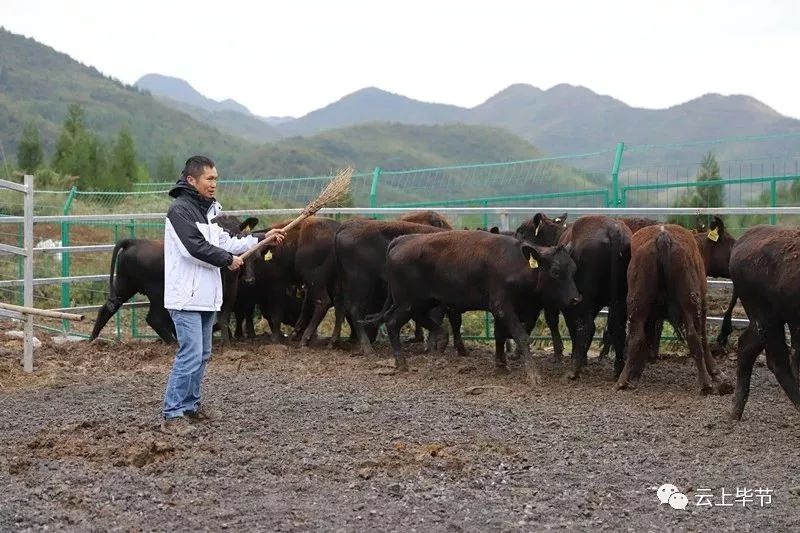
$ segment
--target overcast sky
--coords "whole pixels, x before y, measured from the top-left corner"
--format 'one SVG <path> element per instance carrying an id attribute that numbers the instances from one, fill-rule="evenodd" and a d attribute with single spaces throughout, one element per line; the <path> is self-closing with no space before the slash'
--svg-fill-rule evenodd
<path id="1" fill-rule="evenodd" d="M 147 72 L 182 77 L 205 95 L 218 100 L 232 97 L 259 115 L 302 115 L 358 89 L 371 85 L 420 100 L 473 107 L 512 83 L 527 83 L 545 89 L 560 83 L 578 84 L 638 107 L 665 108 L 710 92 L 752 95 L 784 114 L 800 118 L 800 7 L 799 0 L 684 0 L 658 1 L 577 0 L 535 1 L 406 0 L 391 2 L 360 0 L 223 1 L 88 1 L 0 0 L 0 25 L 13 32 L 27 35 L 125 82 L 132 83 Z"/>

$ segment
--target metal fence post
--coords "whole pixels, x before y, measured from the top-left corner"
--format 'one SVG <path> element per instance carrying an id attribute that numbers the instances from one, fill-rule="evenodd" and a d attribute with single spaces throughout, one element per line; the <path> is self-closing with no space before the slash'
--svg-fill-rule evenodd
<path id="1" fill-rule="evenodd" d="M 71 293 L 70 284 L 65 282 L 61 286 L 61 304 L 63 308 L 70 307 Z M 70 252 L 62 252 L 61 272 L 61 276 L 66 278 L 70 276 Z M 63 210 L 64 216 L 69 215 L 72 203 L 77 193 L 77 187 L 73 185 L 65 202 Z M 69 246 L 69 223 L 64 220 L 61 224 L 61 246 L 65 247 Z M 66 333 L 70 327 L 70 321 L 63 319 L 62 326 Z"/>
<path id="2" fill-rule="evenodd" d="M 24 185 L 27 189 L 24 194 L 24 247 L 25 251 L 24 282 L 24 306 L 33 308 L 33 250 L 34 246 L 33 235 L 34 197 L 33 191 L 34 179 L 33 175 L 24 175 Z M 33 372 L 33 314 L 28 314 L 25 319 L 23 366 L 25 372 Z"/>
<path id="3" fill-rule="evenodd" d="M 17 246 L 24 249 L 25 222 L 21 224 L 17 224 Z M 25 274 L 25 260 L 23 256 L 18 256 L 17 263 L 18 279 L 23 279 Z M 17 293 L 17 301 L 18 305 L 24 305 L 24 284 Z"/>
<path id="4" fill-rule="evenodd" d="M 777 207 L 777 183 L 775 179 L 770 182 L 770 207 Z M 773 213 L 770 217 L 770 225 L 777 225 L 777 215 Z"/>
<path id="5" fill-rule="evenodd" d="M 369 204 L 371 208 L 377 208 L 377 194 L 380 178 L 382 171 L 381 167 L 375 167 L 373 173 L 373 177 L 372 181 L 370 194 L 369 199 Z"/>
<path id="6" fill-rule="evenodd" d="M 617 207 L 620 201 L 619 194 L 619 172 L 620 168 L 625 145 L 621 140 L 616 147 L 616 152 L 611 175 L 612 181 L 612 203 L 611 207 Z"/>

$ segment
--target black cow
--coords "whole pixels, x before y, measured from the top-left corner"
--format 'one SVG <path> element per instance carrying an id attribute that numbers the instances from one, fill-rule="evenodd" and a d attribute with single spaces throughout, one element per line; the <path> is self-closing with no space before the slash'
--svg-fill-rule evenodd
<path id="1" fill-rule="evenodd" d="M 164 305 L 164 246 L 162 241 L 126 238 L 117 242 L 112 252 L 109 281 L 109 295 L 107 301 L 99 311 L 89 341 L 96 339 L 105 325 L 121 306 L 137 293 L 145 295 L 150 303 L 146 321 L 162 340 L 168 343 L 176 342 L 176 334 L 174 325 Z M 115 266 L 117 271 L 115 278 Z"/>
<path id="2" fill-rule="evenodd" d="M 229 344 L 231 339 L 231 333 L 229 325 L 231 315 L 234 311 L 239 292 L 240 284 L 250 285 L 254 284 L 254 264 L 256 257 L 252 256 L 246 260 L 241 268 L 235 271 L 225 268 L 220 269 L 223 288 L 223 301 L 220 310 L 217 314 L 216 328 L 220 330 L 222 344 Z M 210 221 L 217 224 L 230 235 L 239 237 L 250 233 L 258 224 L 258 218 L 252 217 L 248 218 L 243 222 L 236 216 L 223 213 Z"/>
<path id="3" fill-rule="evenodd" d="M 569 254 L 571 245 L 549 248 L 538 247 L 512 237 L 472 231 L 451 232 L 400 236 L 391 242 L 387 256 L 387 271 L 390 295 L 382 312 L 368 318 L 367 322 L 375 324 L 385 320 L 398 370 L 407 370 L 407 364 L 399 342 L 399 330 L 412 316 L 423 316 L 433 308 L 442 307 L 453 313 L 482 310 L 491 312 L 495 320 L 496 362 L 499 368 L 506 368 L 505 340 L 510 334 L 521 348 L 527 378 L 537 384 L 541 378 L 530 356 L 527 333 L 522 322 L 537 317 L 545 302 L 560 308 L 577 304 L 581 299 L 573 280 L 576 267 Z M 428 327 L 435 328 L 437 324 L 429 323 Z"/>
<path id="4" fill-rule="evenodd" d="M 423 233 L 444 232 L 448 230 L 441 227 L 398 220 L 390 221 L 382 221 L 363 219 L 353 219 L 344 223 L 335 235 L 335 253 L 337 276 L 343 298 L 341 303 L 351 319 L 363 354 L 373 354 L 371 343 L 377 335 L 377 326 L 364 327 L 359 321 L 364 319 L 367 315 L 378 312 L 386 298 L 386 252 L 392 239 L 401 235 Z M 451 319 L 451 327 L 455 336 L 459 338 L 460 317 Z M 457 344 L 457 349 L 463 350 L 463 342 L 460 349 Z"/>
<path id="5" fill-rule="evenodd" d="M 573 243 L 572 255 L 577 265 L 575 283 L 583 298 L 581 303 L 563 311 L 573 346 L 572 356 L 573 368 L 567 375 L 570 379 L 577 379 L 586 363 L 588 351 L 596 330 L 595 319 L 603 307 L 607 305 L 609 309 L 608 324 L 609 332 L 615 352 L 614 377 L 620 376 L 624 363 L 627 282 L 626 274 L 630 257 L 630 228 L 617 220 L 602 216 L 587 216 L 579 218 L 559 239 L 560 244 Z M 558 310 L 549 307 L 545 312 L 545 317 L 552 334 L 555 354 L 560 358 L 563 346 L 558 329 Z"/>
<path id="6" fill-rule="evenodd" d="M 761 225 L 752 228 L 739 238 L 732 250 L 730 261 L 730 274 L 739 297 L 750 321 L 749 326 L 739 339 L 736 389 L 733 409 L 730 416 L 735 420 L 740 420 L 749 395 L 752 372 L 755 360 L 762 351 L 766 350 L 767 364 L 782 388 L 796 408 L 800 411 L 800 390 L 798 386 L 798 373 L 800 366 L 800 280 L 800 228 Z M 791 362 L 785 336 L 785 325 L 789 327 L 794 355 Z"/>
<path id="7" fill-rule="evenodd" d="M 164 341 L 170 343 L 176 341 L 174 324 L 164 306 L 164 246 L 162 241 L 143 239 L 122 239 L 114 247 L 111 260 L 109 284 L 109 296 L 104 306 L 99 310 L 89 341 L 94 340 L 106 324 L 122 305 L 137 293 L 146 295 L 151 304 L 145 320 Z M 222 309 L 232 309 L 233 298 L 229 293 L 232 286 L 236 286 L 240 272 L 222 268 L 221 272 L 223 277 L 223 300 Z M 255 219 L 249 219 L 244 223 L 238 223 L 238 219 L 229 215 L 222 215 L 213 220 L 224 223 L 219 225 L 229 233 L 238 234 Z M 222 328 L 223 339 L 228 341 L 227 328 Z M 227 322 L 220 322 L 218 316 L 217 325 Z M 116 278 L 114 273 L 116 266 Z"/>

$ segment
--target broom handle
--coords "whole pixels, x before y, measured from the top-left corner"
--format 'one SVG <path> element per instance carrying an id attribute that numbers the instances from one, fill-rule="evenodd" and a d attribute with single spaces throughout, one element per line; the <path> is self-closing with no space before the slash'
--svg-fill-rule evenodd
<path id="1" fill-rule="evenodd" d="M 256 253 L 262 249 L 265 241 L 262 240 L 239 256 L 242 260 L 246 260 L 252 254 Z M 297 225 L 303 220 L 311 215 L 305 211 L 302 213 L 282 229 L 284 232 L 288 232 L 289 230 L 293 228 Z"/>

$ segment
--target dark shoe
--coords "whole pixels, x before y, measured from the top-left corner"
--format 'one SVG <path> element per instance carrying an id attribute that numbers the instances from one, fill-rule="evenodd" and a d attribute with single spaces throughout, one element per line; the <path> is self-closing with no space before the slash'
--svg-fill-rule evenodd
<path id="1" fill-rule="evenodd" d="M 190 421 L 195 422 L 211 421 L 216 420 L 220 418 L 220 414 L 214 410 L 202 405 L 195 411 L 185 411 L 184 415 L 190 419 Z"/>
<path id="2" fill-rule="evenodd" d="M 186 436 L 191 434 L 195 429 L 186 417 L 182 416 L 177 417 L 162 419 L 160 430 L 164 433 L 179 436 Z"/>

